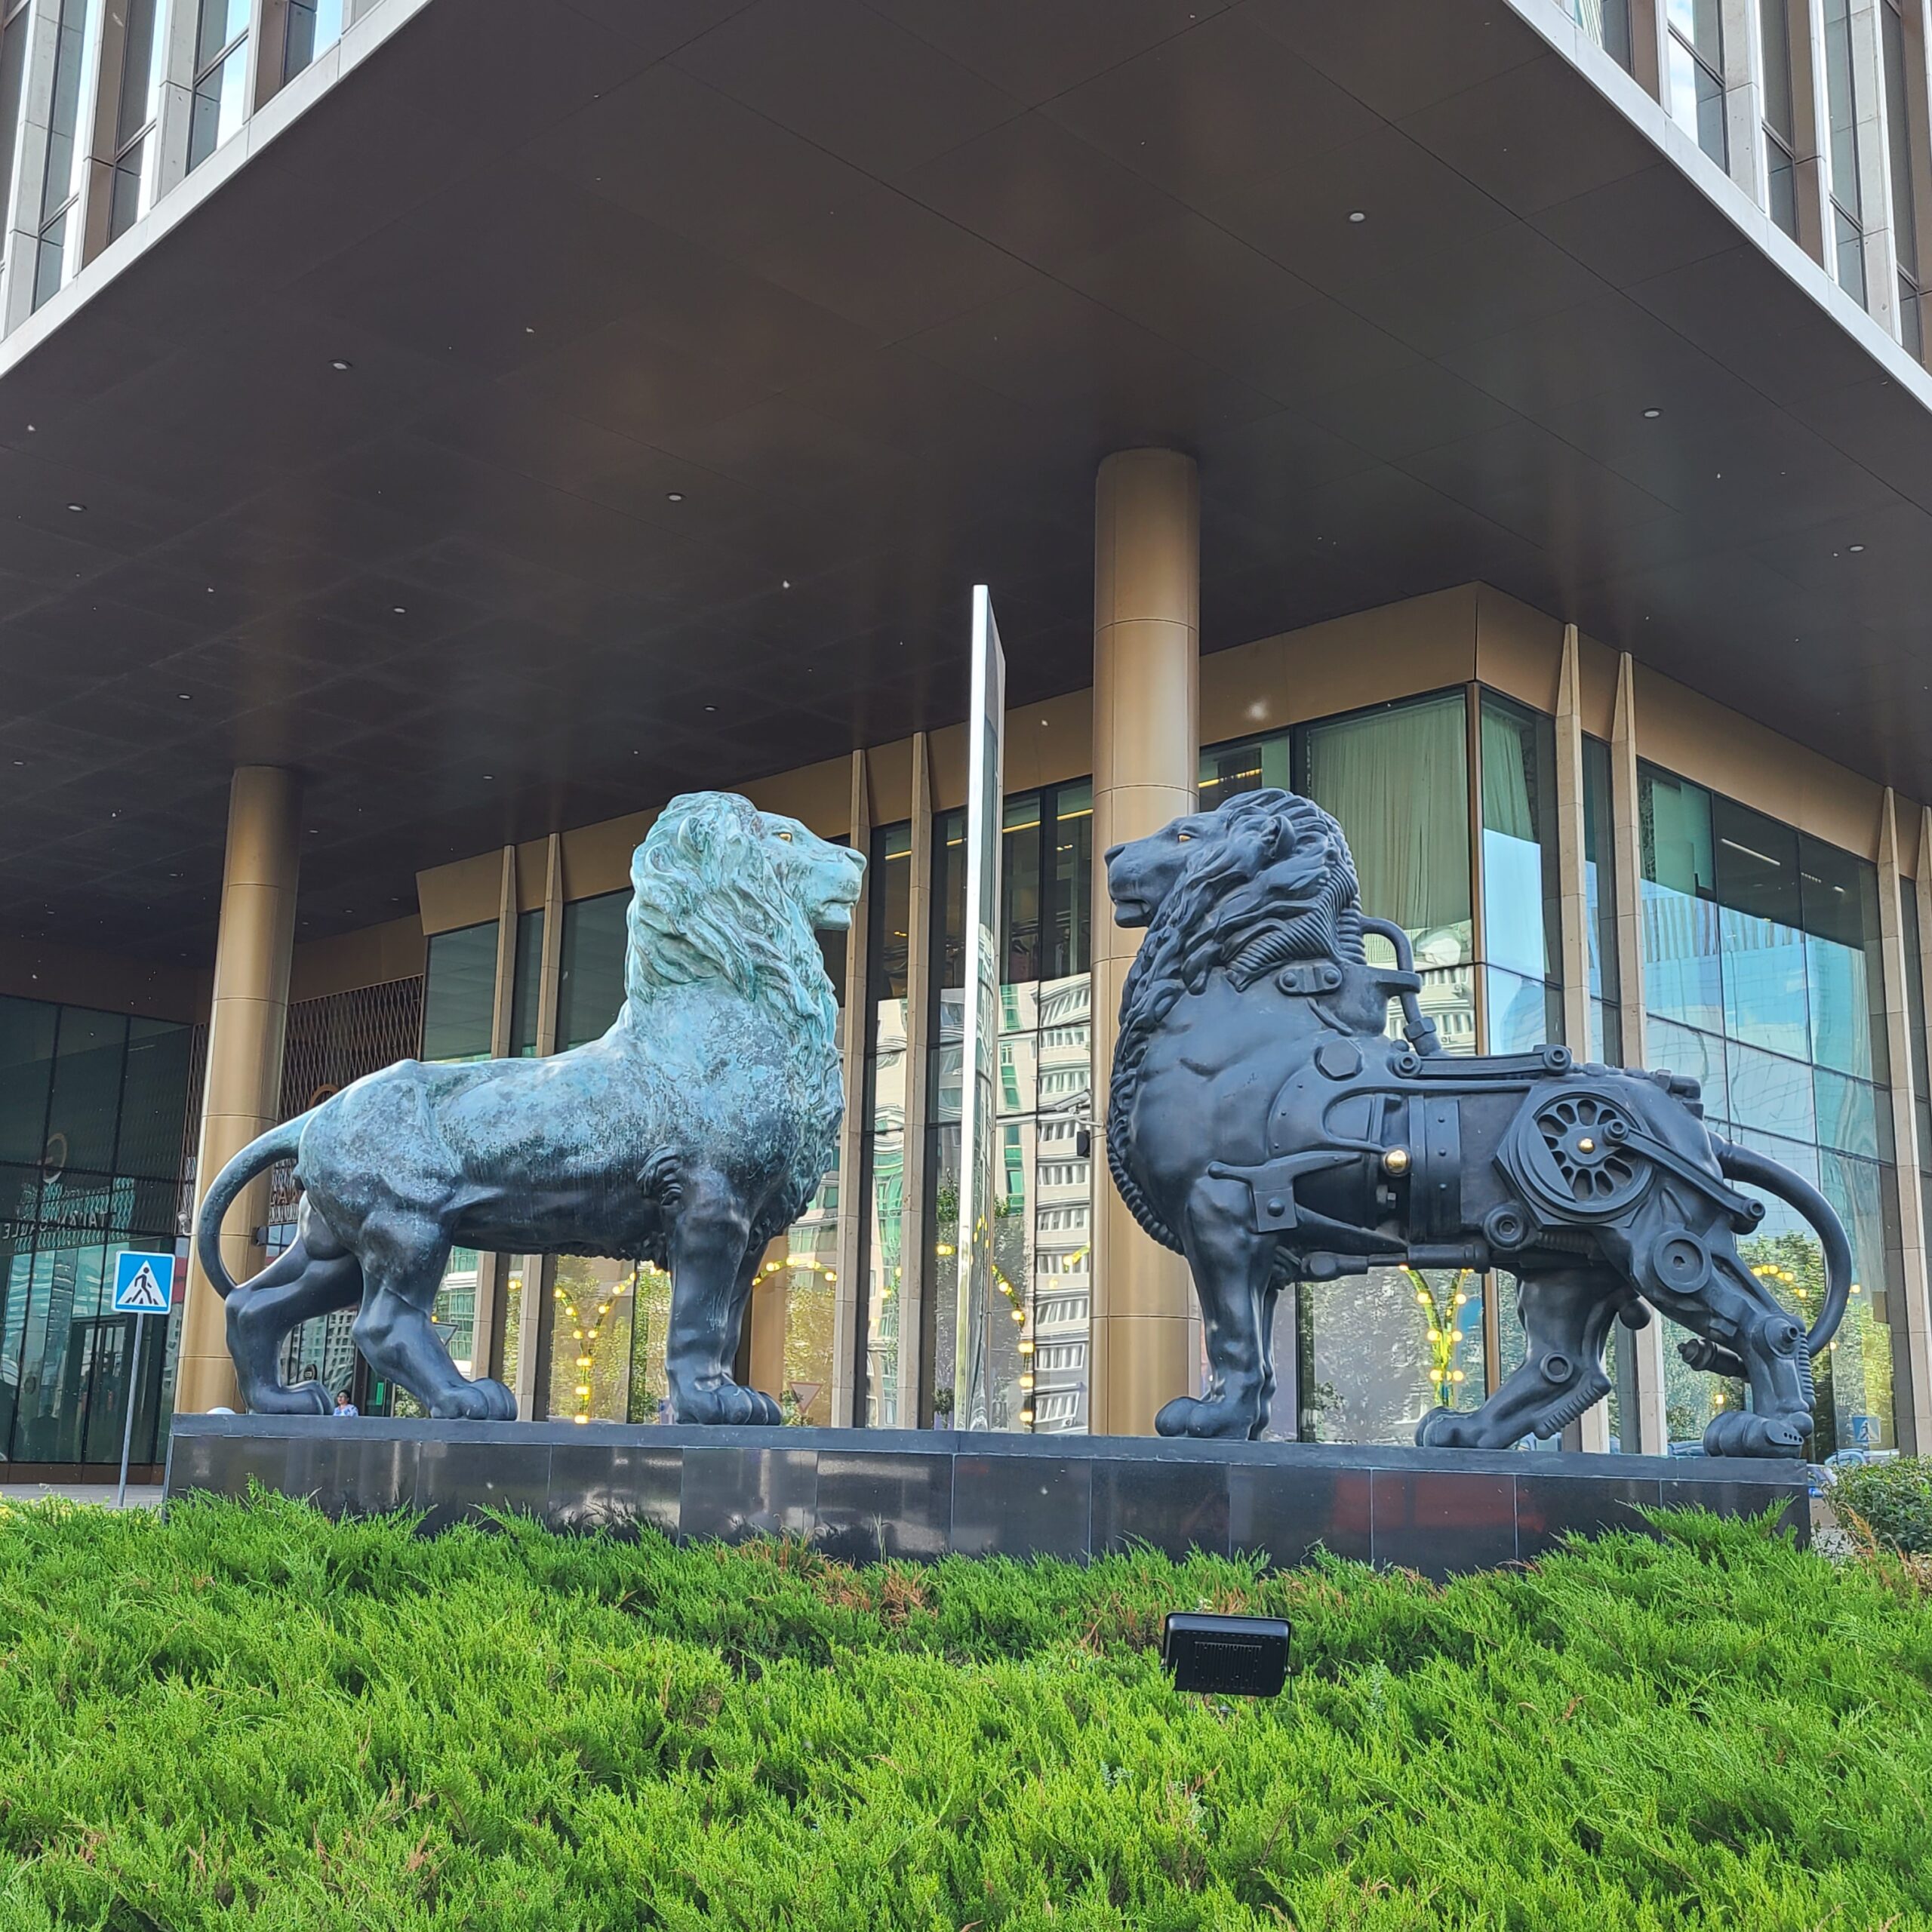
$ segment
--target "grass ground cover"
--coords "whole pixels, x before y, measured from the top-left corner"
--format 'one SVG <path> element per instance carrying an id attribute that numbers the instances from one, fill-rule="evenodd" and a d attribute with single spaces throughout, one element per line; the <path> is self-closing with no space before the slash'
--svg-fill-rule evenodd
<path id="1" fill-rule="evenodd" d="M 417 1541 L 401 1522 L 333 1524 L 297 1504 L 178 1507 L 168 1519 L 40 1505 L 0 1516 L 0 1929 L 250 1927 L 949 1928 L 1570 1927 L 1899 1928 L 1932 1924 L 1932 1608 L 1901 1564 L 1834 1567 L 1751 1524 L 1668 1518 L 1661 1543 L 1628 1536 L 1442 1587 L 1338 1562 L 1276 1578 L 1228 1561 L 1134 1555 L 1079 1567 L 965 1561 L 852 1571 L 793 1546 L 691 1549 L 556 1537 L 525 1524 Z M 1202 1604 L 1290 1616 L 1297 1674 L 1278 1703 L 1221 1706 L 1171 1691 L 1152 1648 L 1163 1611 Z"/>

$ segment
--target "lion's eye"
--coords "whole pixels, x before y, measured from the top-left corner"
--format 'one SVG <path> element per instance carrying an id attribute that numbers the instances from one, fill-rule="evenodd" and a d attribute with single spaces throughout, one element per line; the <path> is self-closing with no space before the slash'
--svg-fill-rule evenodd
<path id="1" fill-rule="evenodd" d="M 1177 842 L 1190 842 L 1195 835 L 1188 832 L 1182 831 L 1177 833 Z"/>
<path id="2" fill-rule="evenodd" d="M 777 832 L 776 837 L 782 841 L 789 843 L 792 842 L 792 835 L 789 831 L 781 831 Z"/>

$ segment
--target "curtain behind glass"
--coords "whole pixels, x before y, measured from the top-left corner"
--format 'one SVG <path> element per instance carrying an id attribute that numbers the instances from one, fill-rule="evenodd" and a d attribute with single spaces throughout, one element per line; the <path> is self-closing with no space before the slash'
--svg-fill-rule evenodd
<path id="1" fill-rule="evenodd" d="M 1354 853 L 1365 912 L 1394 921 L 1412 937 L 1426 964 L 1445 966 L 1471 957 L 1470 863 L 1464 698 L 1455 693 L 1309 728 L 1306 736 L 1306 792 L 1340 822 Z"/>
<path id="2" fill-rule="evenodd" d="M 1529 755 L 1522 721 L 1492 703 L 1484 702 L 1481 716 L 1481 789 L 1484 828 L 1511 838 L 1534 844 L 1537 834 L 1526 761 Z"/>

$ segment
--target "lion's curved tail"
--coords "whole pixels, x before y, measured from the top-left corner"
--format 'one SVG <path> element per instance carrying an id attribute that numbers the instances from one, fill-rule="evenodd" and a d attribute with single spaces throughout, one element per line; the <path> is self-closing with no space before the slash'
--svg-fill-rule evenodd
<path id="1" fill-rule="evenodd" d="M 279 1161 L 297 1153 L 301 1135 L 313 1109 L 269 1130 L 239 1151 L 225 1164 L 209 1188 L 199 1208 L 195 1226 L 195 1252 L 207 1277 L 225 1300 L 237 1285 L 228 1274 L 220 1251 L 220 1232 L 226 1214 L 251 1182 Z"/>
<path id="2" fill-rule="evenodd" d="M 1727 1179 L 1744 1181 L 1785 1201 L 1808 1222 L 1817 1235 L 1823 1252 L 1827 1284 L 1823 1306 L 1807 1338 L 1807 1352 L 1815 1359 L 1836 1334 L 1847 1307 L 1852 1282 L 1853 1263 L 1849 1240 L 1841 1221 L 1824 1196 L 1801 1177 L 1769 1158 L 1726 1140 L 1715 1139 L 1715 1149 L 1721 1171 Z"/>

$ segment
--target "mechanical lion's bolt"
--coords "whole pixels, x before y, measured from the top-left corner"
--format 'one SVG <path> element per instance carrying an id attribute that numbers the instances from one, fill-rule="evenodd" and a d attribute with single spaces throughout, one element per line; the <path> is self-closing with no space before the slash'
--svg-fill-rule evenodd
<path id="1" fill-rule="evenodd" d="M 1592 1138 L 1586 1137 L 1580 1139 L 1577 1144 L 1579 1152 L 1585 1154 L 1593 1153 L 1595 1150 L 1595 1143 Z"/>
<path id="2" fill-rule="evenodd" d="M 1387 1150 L 1383 1157 L 1383 1164 L 1387 1173 L 1398 1176 L 1405 1174 L 1411 1166 L 1411 1155 L 1406 1147 L 1397 1146 Z"/>

